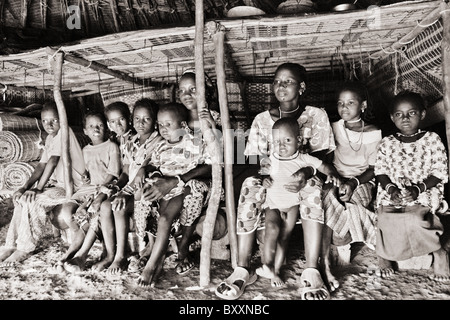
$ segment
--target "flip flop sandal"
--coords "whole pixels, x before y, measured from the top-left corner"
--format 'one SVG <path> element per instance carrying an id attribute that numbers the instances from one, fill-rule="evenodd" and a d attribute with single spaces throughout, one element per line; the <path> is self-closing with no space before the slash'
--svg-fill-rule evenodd
<path id="1" fill-rule="evenodd" d="M 300 281 L 304 286 L 301 292 L 301 296 L 302 300 L 310 300 L 305 297 L 309 293 L 323 292 L 326 297 L 324 300 L 330 300 L 330 294 L 324 283 L 318 270 L 314 268 L 306 268 L 302 273 Z"/>
<path id="2" fill-rule="evenodd" d="M 182 260 L 176 265 L 175 270 L 179 275 L 183 275 L 187 273 L 195 267 L 194 263 L 187 258 L 186 258 Z"/>
<path id="3" fill-rule="evenodd" d="M 257 279 L 257 274 L 250 276 L 248 271 L 242 267 L 237 267 L 229 277 L 218 285 L 214 293 L 219 297 L 226 300 L 235 300 L 241 297 L 244 292 L 246 287 L 254 283 Z M 241 288 L 234 283 L 237 281 L 243 281 Z M 230 290 L 222 290 L 222 292 L 219 291 L 219 288 L 224 288 L 222 287 L 226 287 Z M 224 294 L 225 291 L 229 292 L 231 294 Z"/>

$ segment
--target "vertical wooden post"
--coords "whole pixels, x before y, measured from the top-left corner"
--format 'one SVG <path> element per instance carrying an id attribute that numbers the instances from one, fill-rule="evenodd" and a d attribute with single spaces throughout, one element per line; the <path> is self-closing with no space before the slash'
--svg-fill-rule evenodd
<path id="1" fill-rule="evenodd" d="M 446 135 L 448 143 L 450 144 L 450 5 L 442 0 L 440 7 L 441 17 L 443 25 L 443 36 L 441 45 L 442 59 L 443 85 L 443 101 L 445 113 L 445 119 Z M 449 171 L 450 169 L 450 161 L 449 163 Z M 450 199 L 450 195 L 448 195 L 448 199 Z"/>
<path id="2" fill-rule="evenodd" d="M 227 222 L 228 236 L 230 244 L 231 258 L 232 267 L 235 268 L 237 265 L 237 245 L 236 222 L 236 217 L 234 199 L 233 172 L 233 167 L 232 167 L 234 159 L 233 146 L 233 135 L 230 123 L 230 119 L 228 107 L 226 83 L 225 63 L 224 59 L 225 55 L 224 39 L 225 37 L 224 27 L 217 24 L 213 36 L 215 48 L 215 66 L 217 78 L 217 83 L 221 121 L 223 133 L 224 159 L 225 193 Z M 211 24 L 215 24 L 213 21 Z"/>
<path id="3" fill-rule="evenodd" d="M 69 151 L 69 130 L 67 116 L 63 101 L 61 92 L 62 82 L 62 71 L 64 59 L 62 52 L 58 52 L 50 59 L 54 59 L 53 63 L 54 81 L 54 99 L 57 106 L 60 123 L 61 139 L 62 150 L 61 155 L 64 171 L 66 198 L 69 200 L 73 193 L 72 166 Z"/>
<path id="4" fill-rule="evenodd" d="M 222 185 L 222 180 L 221 151 L 217 139 L 210 139 L 214 136 L 210 134 L 207 135 L 209 127 L 205 121 L 201 121 L 201 127 L 202 133 L 205 138 L 207 145 L 207 149 L 212 159 L 212 179 L 211 196 L 209 200 L 203 227 L 201 246 L 200 263 L 200 287 L 209 286 L 210 280 L 211 246 L 214 228 L 219 204 Z M 203 59 L 204 47 L 204 23 L 203 0 L 196 0 L 195 5 L 195 35 L 194 42 L 196 82 L 197 96 L 196 94 L 198 111 L 200 112 L 206 108 L 205 93 L 205 79 Z"/>

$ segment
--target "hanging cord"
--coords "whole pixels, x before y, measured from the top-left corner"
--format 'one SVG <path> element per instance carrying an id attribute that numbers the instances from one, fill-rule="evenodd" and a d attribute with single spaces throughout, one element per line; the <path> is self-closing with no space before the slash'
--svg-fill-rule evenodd
<path id="1" fill-rule="evenodd" d="M 397 95 L 398 91 L 398 84 L 399 74 L 398 57 L 398 53 L 396 53 L 395 56 L 394 64 L 395 74 L 394 94 Z"/>

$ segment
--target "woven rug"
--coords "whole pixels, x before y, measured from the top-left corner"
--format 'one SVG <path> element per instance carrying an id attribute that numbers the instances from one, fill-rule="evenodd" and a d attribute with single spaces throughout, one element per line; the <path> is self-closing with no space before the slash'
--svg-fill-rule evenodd
<path id="1" fill-rule="evenodd" d="M 0 131 L 24 131 L 43 130 L 42 124 L 37 118 L 33 118 L 27 117 L 11 114 L 5 113 L 0 113 Z"/>
<path id="2" fill-rule="evenodd" d="M 41 136 L 39 131 L 19 131 L 15 132 L 5 131 L 0 131 L 0 163 L 27 162 L 35 161 L 40 159 L 42 148 L 40 142 L 43 146 L 44 141 L 42 137 L 42 143 L 41 141 Z"/>
<path id="3" fill-rule="evenodd" d="M 27 182 L 34 170 L 38 163 L 38 161 L 28 162 L 29 163 L 21 162 L 17 162 L 8 164 L 3 166 L 2 170 L 2 174 L 0 184 L 0 190 L 8 190 L 15 191 L 23 186 Z"/>

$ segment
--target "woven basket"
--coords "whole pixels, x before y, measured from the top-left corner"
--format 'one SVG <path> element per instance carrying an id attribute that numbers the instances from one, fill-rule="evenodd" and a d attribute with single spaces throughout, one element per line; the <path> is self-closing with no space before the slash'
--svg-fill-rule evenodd
<path id="1" fill-rule="evenodd" d="M 0 113 L 0 131 L 21 131 L 40 130 L 38 129 L 44 130 L 39 119 L 26 117 L 10 114 L 4 113 Z"/>
<path id="2" fill-rule="evenodd" d="M 29 162 L 39 160 L 42 149 L 40 145 L 41 137 L 39 131 L 19 131 L 14 133 L 9 131 L 2 131 L 0 134 L 0 163 L 9 163 L 21 161 L 22 162 Z M 44 140 L 42 137 L 42 144 Z"/>
<path id="3" fill-rule="evenodd" d="M 3 171 L 2 182 L 0 183 L 1 189 L 15 191 L 23 186 L 28 180 L 31 176 L 34 170 L 38 163 L 38 160 L 33 162 L 27 162 L 29 163 L 21 162 L 17 162 L 8 164 L 3 167 Z"/>

